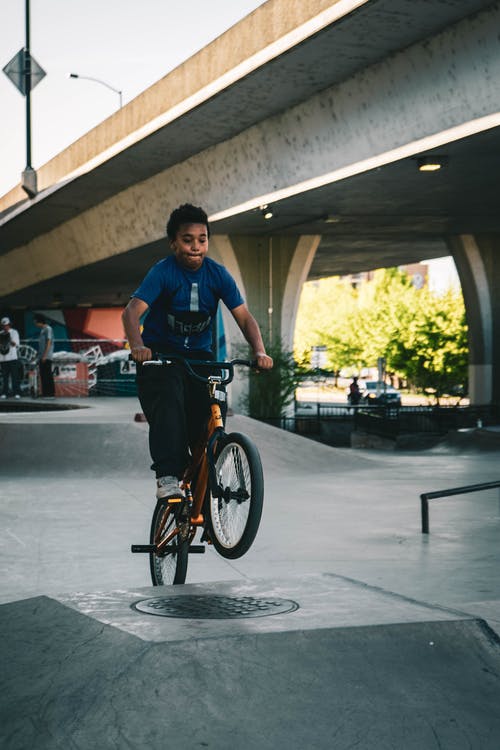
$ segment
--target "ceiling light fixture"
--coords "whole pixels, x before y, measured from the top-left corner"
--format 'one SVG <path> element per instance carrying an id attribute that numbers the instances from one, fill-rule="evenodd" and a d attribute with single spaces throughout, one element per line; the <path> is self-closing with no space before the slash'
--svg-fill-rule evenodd
<path id="1" fill-rule="evenodd" d="M 437 171 L 445 165 L 446 161 L 446 157 L 442 156 L 434 155 L 432 156 L 418 157 L 417 162 L 419 171 L 424 172 L 432 172 Z"/>
<path id="2" fill-rule="evenodd" d="M 271 208 L 266 204 L 260 206 L 260 209 L 263 217 L 267 220 L 271 219 L 273 216 L 273 212 Z"/>
<path id="3" fill-rule="evenodd" d="M 324 217 L 324 223 L 331 224 L 335 224 L 340 222 L 342 218 L 338 215 L 333 214 L 329 214 Z"/>

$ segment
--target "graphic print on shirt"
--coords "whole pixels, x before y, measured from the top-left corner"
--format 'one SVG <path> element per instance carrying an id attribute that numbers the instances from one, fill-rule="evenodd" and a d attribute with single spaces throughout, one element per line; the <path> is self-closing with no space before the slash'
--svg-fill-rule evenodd
<path id="1" fill-rule="evenodd" d="M 173 333 L 185 337 L 184 346 L 188 347 L 190 336 L 202 333 L 210 327 L 212 320 L 212 316 L 208 313 L 201 312 L 199 308 L 199 292 L 198 283 L 192 281 L 190 295 L 190 307 L 189 311 L 183 312 L 167 313 L 167 321 L 169 329 Z"/>

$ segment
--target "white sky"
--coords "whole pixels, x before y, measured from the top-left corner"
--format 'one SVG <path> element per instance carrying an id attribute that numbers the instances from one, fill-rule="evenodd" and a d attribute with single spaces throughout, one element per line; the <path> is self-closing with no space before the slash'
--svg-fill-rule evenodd
<path id="1" fill-rule="evenodd" d="M 439 292 L 443 292 L 447 290 L 451 287 L 456 288 L 460 288 L 460 282 L 453 258 L 449 256 L 441 258 L 422 261 L 429 266 L 429 287 L 433 290 Z"/>
<path id="2" fill-rule="evenodd" d="M 119 96 L 102 84 L 67 78 L 70 72 L 99 79 L 122 92 L 124 105 L 261 4 L 264 0 L 31 0 L 31 53 L 47 74 L 32 93 L 32 166 L 36 169 L 115 111 L 119 105 Z M 26 163 L 25 100 L 2 70 L 0 79 L 0 196 L 18 184 Z M 0 0 L 0 69 L 25 45 L 25 0 Z M 452 259 L 440 259 L 429 262 L 431 284 L 439 289 L 458 282 Z"/>
<path id="3" fill-rule="evenodd" d="M 32 166 L 36 169 L 115 111 L 119 105 L 119 96 L 104 86 L 93 82 L 67 78 L 70 72 L 99 79 L 122 91 L 125 104 L 263 3 L 263 0 L 31 0 L 31 53 L 47 74 L 32 93 Z M 2 70 L 0 77 L 0 196 L 19 183 L 26 164 L 25 100 Z M 25 45 L 25 0 L 0 0 L 0 69 Z"/>

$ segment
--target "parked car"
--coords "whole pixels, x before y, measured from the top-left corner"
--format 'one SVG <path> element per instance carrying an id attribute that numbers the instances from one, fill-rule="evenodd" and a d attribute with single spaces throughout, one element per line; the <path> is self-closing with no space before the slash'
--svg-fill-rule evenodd
<path id="1" fill-rule="evenodd" d="M 362 392 L 361 397 L 361 403 L 377 405 L 390 405 L 400 407 L 401 405 L 401 395 L 399 391 L 392 386 L 380 381 L 365 381 L 365 388 Z"/>

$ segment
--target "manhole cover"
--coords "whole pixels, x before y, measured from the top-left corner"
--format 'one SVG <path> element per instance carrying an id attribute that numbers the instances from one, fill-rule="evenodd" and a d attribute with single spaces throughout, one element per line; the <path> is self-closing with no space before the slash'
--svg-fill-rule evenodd
<path id="1" fill-rule="evenodd" d="M 166 617 L 200 619 L 228 619 L 260 617 L 291 612 L 296 610 L 300 607 L 295 601 L 285 599 L 244 597 L 197 595 L 176 596 L 162 597 L 142 600 L 133 604 L 133 608 L 143 613 Z"/>

